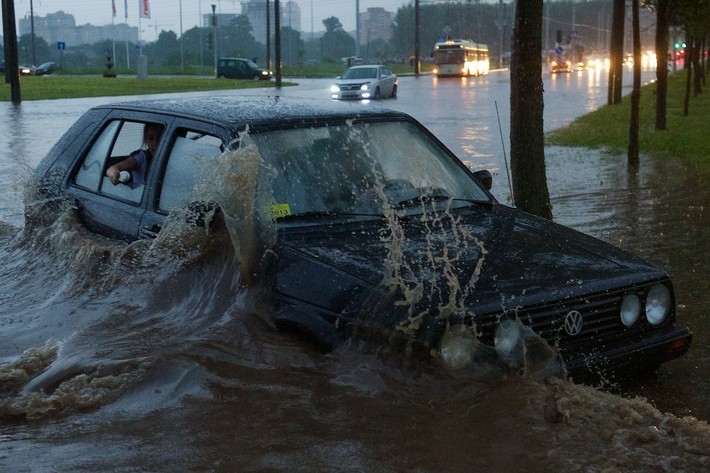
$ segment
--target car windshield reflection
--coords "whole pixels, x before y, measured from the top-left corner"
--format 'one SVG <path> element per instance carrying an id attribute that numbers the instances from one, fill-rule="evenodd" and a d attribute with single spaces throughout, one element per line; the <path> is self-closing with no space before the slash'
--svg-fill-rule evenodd
<path id="1" fill-rule="evenodd" d="M 490 197 L 475 182 L 460 162 L 448 155 L 417 127 L 407 122 L 376 122 L 303 129 L 274 130 L 264 133 L 254 133 L 252 137 L 262 158 L 274 171 L 273 190 L 274 208 L 279 209 L 276 216 L 292 220 L 296 216 L 315 218 L 324 216 L 337 217 L 366 217 L 381 216 L 387 209 L 392 208 L 410 213 L 419 213 L 440 207 L 455 208 L 467 206 L 472 202 L 490 202 Z"/>
<path id="2" fill-rule="evenodd" d="M 375 68 L 355 67 L 357 68 L 350 68 L 342 75 L 341 79 L 372 79 L 377 77 L 377 69 Z"/>

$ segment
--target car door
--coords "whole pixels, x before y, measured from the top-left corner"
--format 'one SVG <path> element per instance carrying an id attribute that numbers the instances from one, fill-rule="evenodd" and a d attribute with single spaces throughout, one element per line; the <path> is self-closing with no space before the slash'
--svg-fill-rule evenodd
<path id="1" fill-rule="evenodd" d="M 392 94 L 392 90 L 394 86 L 394 78 L 391 72 L 385 67 L 380 66 L 378 72 L 378 74 L 382 83 L 382 91 L 383 97 L 390 97 Z"/>
<path id="2" fill-rule="evenodd" d="M 219 169 L 217 159 L 224 151 L 228 137 L 227 131 L 215 125 L 187 119 L 177 119 L 173 128 L 168 131 L 164 139 L 166 149 L 155 169 L 154 181 L 149 191 L 147 210 L 141 219 L 139 234 L 140 238 L 154 238 L 161 230 L 168 214 L 174 210 L 188 208 L 209 198 L 205 191 L 214 187 L 213 182 L 208 182 L 205 171 Z"/>
<path id="3" fill-rule="evenodd" d="M 235 78 L 243 79 L 247 78 L 248 74 L 248 67 L 245 61 L 241 60 L 238 60 L 236 66 L 236 71 Z"/>
<path id="4" fill-rule="evenodd" d="M 81 221 L 91 230 L 103 235 L 131 240 L 139 237 L 139 225 L 145 209 L 148 184 L 119 183 L 114 185 L 106 175 L 107 168 L 128 158 L 130 154 L 143 146 L 143 134 L 145 126 L 149 124 L 156 124 L 165 129 L 168 122 L 147 114 L 130 118 L 117 116 L 113 113 L 100 127 L 100 131 L 86 147 L 70 177 L 68 184 L 68 193 L 74 197 Z M 147 175 L 152 174 L 151 162 L 148 162 Z M 162 146 L 159 145 L 156 155 L 160 154 Z"/>

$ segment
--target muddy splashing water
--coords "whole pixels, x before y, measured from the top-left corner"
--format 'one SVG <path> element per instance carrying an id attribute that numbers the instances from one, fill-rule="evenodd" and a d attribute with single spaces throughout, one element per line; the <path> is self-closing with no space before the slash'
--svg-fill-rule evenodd
<path id="1" fill-rule="evenodd" d="M 52 469 L 62 471 L 143 470 L 256 471 L 547 471 L 551 470 L 702 471 L 710 467 L 710 431 L 706 423 L 662 413 L 642 399 L 626 399 L 560 380 L 536 381 L 519 376 L 465 379 L 366 350 L 355 342 L 327 355 L 263 325 L 252 292 L 243 286 L 237 262 L 251 235 L 264 239 L 260 230 L 237 236 L 225 225 L 210 230 L 184 226 L 185 216 L 176 212 L 158 240 L 124 244 L 87 234 L 69 209 L 49 227 L 27 234 L 12 226 L 0 227 L 0 253 L 3 263 L 0 314 L 1 401 L 0 440 L 4 447 L 0 462 L 4 471 Z M 225 222 L 245 214 L 228 210 Z"/>

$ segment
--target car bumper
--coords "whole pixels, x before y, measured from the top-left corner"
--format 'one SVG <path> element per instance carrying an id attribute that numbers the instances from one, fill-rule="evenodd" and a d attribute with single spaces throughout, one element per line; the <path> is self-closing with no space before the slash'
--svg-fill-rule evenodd
<path id="1" fill-rule="evenodd" d="M 331 97 L 336 100 L 366 100 L 372 98 L 370 92 L 352 91 L 348 91 L 344 92 L 335 93 L 331 94 Z"/>
<path id="2" fill-rule="evenodd" d="M 685 354 L 691 346 L 693 334 L 687 327 L 681 324 L 676 324 L 669 330 L 654 334 L 648 333 L 623 345 L 571 360 L 565 360 L 567 374 L 574 380 L 584 380 L 588 378 L 611 373 L 622 376 L 653 372 L 663 363 L 679 357 Z"/>

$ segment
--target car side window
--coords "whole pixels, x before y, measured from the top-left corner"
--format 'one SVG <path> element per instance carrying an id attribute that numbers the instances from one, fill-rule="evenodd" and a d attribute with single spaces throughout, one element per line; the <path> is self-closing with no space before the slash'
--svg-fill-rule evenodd
<path id="1" fill-rule="evenodd" d="M 209 161 L 220 155 L 224 148 L 222 141 L 216 136 L 185 129 L 181 129 L 176 133 L 164 173 L 158 205 L 159 210 L 166 213 L 175 208 L 186 207 L 194 198 L 194 191 L 199 182 L 201 175 L 200 171 L 209 165 Z"/>
<path id="2" fill-rule="evenodd" d="M 105 128 L 88 153 L 77 172 L 75 179 L 75 184 L 90 191 L 98 192 L 102 177 L 110 147 L 120 125 L 120 121 L 113 121 Z"/>
<path id="3" fill-rule="evenodd" d="M 143 145 L 143 135 L 146 124 L 142 122 L 115 120 L 107 125 L 93 144 L 79 168 L 75 177 L 75 184 L 90 191 L 128 202 L 137 204 L 141 201 L 144 188 L 144 184 L 134 185 L 129 182 L 114 185 L 105 174 L 107 167 L 127 159 L 133 151 L 140 149 Z"/>

